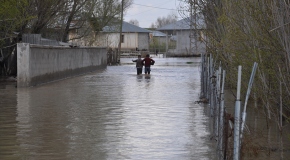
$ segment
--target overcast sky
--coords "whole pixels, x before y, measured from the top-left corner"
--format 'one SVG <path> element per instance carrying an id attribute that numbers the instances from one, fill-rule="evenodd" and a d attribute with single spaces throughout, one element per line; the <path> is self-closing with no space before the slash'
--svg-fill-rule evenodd
<path id="1" fill-rule="evenodd" d="M 139 23 L 139 26 L 143 28 L 147 28 L 154 22 L 155 22 L 158 17 L 165 17 L 169 14 L 173 12 L 177 12 L 178 14 L 177 9 L 179 5 L 179 0 L 133 0 L 133 4 L 132 5 L 125 14 L 124 17 L 124 21 L 128 22 L 132 19 L 137 19 Z"/>

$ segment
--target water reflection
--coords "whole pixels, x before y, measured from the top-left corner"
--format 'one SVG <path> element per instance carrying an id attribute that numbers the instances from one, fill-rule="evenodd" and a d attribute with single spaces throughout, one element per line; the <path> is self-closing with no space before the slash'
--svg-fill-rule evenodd
<path id="1" fill-rule="evenodd" d="M 0 91 L 0 159 L 17 159 L 19 158 L 16 154 L 19 149 L 19 145 L 16 139 L 17 139 L 17 129 L 16 125 L 17 123 L 16 116 L 17 118 L 16 107 L 17 103 L 16 98 L 16 93 L 15 84 L 11 84 L 5 83 L 6 84 L 1 84 Z"/>
<path id="2" fill-rule="evenodd" d="M 246 142 L 244 151 L 243 156 L 244 154 L 245 159 L 264 160 L 281 159 L 289 159 L 290 155 L 290 141 L 289 136 L 290 124 L 283 126 L 283 131 L 282 135 L 281 135 L 277 124 L 273 115 L 270 121 L 266 119 L 267 113 L 266 115 L 262 106 L 256 106 L 251 100 L 247 107 L 247 117 L 246 122 L 247 128 L 245 132 L 243 141 Z M 234 108 L 235 100 L 231 92 L 226 91 L 225 95 L 226 95 L 225 101 L 227 110 L 230 114 L 234 115 Z M 283 147 L 280 146 L 282 141 Z"/>
<path id="3" fill-rule="evenodd" d="M 1 104 L 10 104 L 11 109 L 4 114 L 1 112 L 1 124 L 0 129 L 1 135 L 6 135 L 1 139 L 8 139 L 14 148 L 9 148 L 8 143 L 1 141 L 5 152 L 1 149 L 0 154 L 0 159 L 34 159 L 38 160 L 45 159 L 140 159 L 159 159 L 180 159 L 184 160 L 199 159 L 215 159 L 213 143 L 209 140 L 210 135 L 207 116 L 202 105 L 195 104 L 200 90 L 199 59 L 191 58 L 153 58 L 156 62 L 152 69 L 150 76 L 141 75 L 137 77 L 135 67 L 130 59 L 122 59 L 123 64 L 119 66 L 109 66 L 104 70 L 85 75 L 26 89 L 20 88 L 12 90 L 11 97 L 5 97 L 13 102 L 1 102 Z M 11 128 L 4 127 L 9 121 Z M 11 120 L 7 119 L 8 115 Z"/>

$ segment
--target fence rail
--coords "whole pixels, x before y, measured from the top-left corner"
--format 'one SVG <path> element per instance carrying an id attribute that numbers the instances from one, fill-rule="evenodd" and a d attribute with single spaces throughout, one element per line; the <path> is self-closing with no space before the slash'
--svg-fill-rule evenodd
<path id="1" fill-rule="evenodd" d="M 55 40 L 46 39 L 41 37 L 41 34 L 23 34 L 22 39 L 23 42 L 26 43 L 35 44 L 44 45 L 59 46 L 60 46 L 59 42 Z"/>

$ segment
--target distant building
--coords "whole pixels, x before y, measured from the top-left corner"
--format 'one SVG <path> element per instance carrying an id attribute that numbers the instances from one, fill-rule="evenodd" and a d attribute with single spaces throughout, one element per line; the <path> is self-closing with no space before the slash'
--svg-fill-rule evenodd
<path id="1" fill-rule="evenodd" d="M 116 21 L 113 25 L 103 27 L 100 31 L 93 31 L 91 27 L 86 27 L 89 29 L 87 30 L 82 29 L 74 28 L 76 29 L 71 29 L 69 35 L 68 39 L 70 39 L 70 43 L 77 46 L 94 46 L 105 47 L 114 49 L 118 49 L 120 38 L 120 26 Z M 136 49 L 141 51 L 142 50 L 148 51 L 149 49 L 149 38 L 150 40 L 149 34 L 151 31 L 139 27 L 129 23 L 123 21 L 122 26 L 121 51 L 136 51 Z M 89 24 L 85 25 L 89 26 Z"/>
<path id="2" fill-rule="evenodd" d="M 150 39 L 153 39 L 154 38 L 158 40 L 160 44 L 161 43 L 166 43 L 166 34 L 162 32 L 154 30 L 155 31 L 151 31 L 150 35 Z"/>
<path id="3" fill-rule="evenodd" d="M 174 48 L 175 50 L 176 43 L 176 39 L 175 41 L 174 36 L 170 35 L 167 36 L 165 33 L 155 30 L 152 30 L 150 34 L 150 49 L 148 49 L 152 52 L 157 52 L 155 51 L 161 52 L 165 52 L 166 50 L 166 43 L 168 44 L 168 48 Z M 166 40 L 167 39 L 169 40 Z"/>
<path id="4" fill-rule="evenodd" d="M 79 24 L 78 23 L 80 22 L 76 21 L 73 21 L 70 27 L 70 28 L 68 37 L 67 37 L 70 43 L 75 46 L 99 46 L 96 40 L 96 32 L 89 22 L 83 22 Z"/>
<path id="5" fill-rule="evenodd" d="M 174 38 L 176 41 L 176 48 L 174 49 L 168 49 L 168 55 L 198 55 L 206 52 L 205 38 L 204 34 L 205 24 L 203 19 L 199 18 L 196 23 L 196 29 L 195 31 L 195 27 L 190 28 L 190 18 L 185 18 L 183 19 L 178 21 L 174 23 L 169 24 L 159 28 L 157 30 L 169 35 L 174 35 L 170 38 Z M 196 32 L 196 37 L 195 39 L 194 32 Z M 194 26 L 195 22 L 193 22 Z"/>
<path id="6" fill-rule="evenodd" d="M 135 51 L 136 49 L 141 50 L 149 50 L 149 33 L 152 31 L 147 30 L 126 22 L 123 22 L 122 28 L 121 49 L 121 50 L 126 51 Z M 120 30 L 120 26 L 116 25 L 114 26 L 108 26 L 104 27 L 102 32 L 99 33 L 96 39 L 97 39 L 99 47 L 100 46 L 104 46 L 112 48 L 118 48 L 119 43 L 120 39 L 120 35 L 119 30 Z"/>

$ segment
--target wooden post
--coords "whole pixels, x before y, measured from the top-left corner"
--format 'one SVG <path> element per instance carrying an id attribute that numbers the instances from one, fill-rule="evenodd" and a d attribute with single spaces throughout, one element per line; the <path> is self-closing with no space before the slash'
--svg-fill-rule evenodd
<path id="1" fill-rule="evenodd" d="M 120 61 L 121 48 L 122 38 L 122 31 L 123 17 L 123 12 L 124 4 L 124 0 L 122 0 L 121 5 L 121 13 L 120 28 L 120 36 L 118 48 L 118 53 L 117 58 L 118 64 Z"/>

